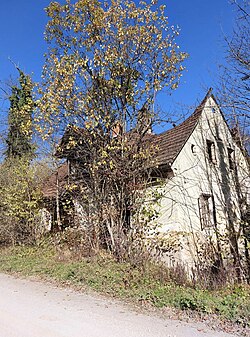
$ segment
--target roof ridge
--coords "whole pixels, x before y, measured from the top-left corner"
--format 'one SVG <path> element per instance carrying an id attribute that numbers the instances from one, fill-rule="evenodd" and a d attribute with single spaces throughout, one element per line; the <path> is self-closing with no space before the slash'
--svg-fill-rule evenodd
<path id="1" fill-rule="evenodd" d="M 211 86 L 208 91 L 206 95 L 199 105 L 197 106 L 191 115 L 184 120 L 184 121 L 168 130 L 166 130 L 160 133 L 155 135 L 155 136 L 159 136 L 167 133 L 172 130 L 176 130 L 176 128 L 178 128 L 188 121 L 197 114 L 199 114 L 200 115 L 208 98 L 209 98 L 214 95 L 212 93 L 213 88 Z"/>
<path id="2" fill-rule="evenodd" d="M 180 124 L 170 129 L 159 134 L 155 135 L 155 139 L 159 146 L 159 151 L 157 157 L 159 162 L 158 165 L 169 164 L 173 163 L 176 158 L 189 138 L 197 124 L 205 105 L 207 101 L 212 95 L 212 88 L 210 88 L 201 103 L 197 106 L 192 114 Z"/>

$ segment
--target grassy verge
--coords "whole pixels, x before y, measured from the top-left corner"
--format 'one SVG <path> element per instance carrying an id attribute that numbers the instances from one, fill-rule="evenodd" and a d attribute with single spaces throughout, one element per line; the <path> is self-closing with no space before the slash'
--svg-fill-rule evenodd
<path id="1" fill-rule="evenodd" d="M 246 286 L 241 286 L 227 287 L 216 291 L 212 291 L 181 286 L 175 284 L 164 278 L 164 273 L 156 266 L 150 266 L 143 271 L 138 268 L 134 268 L 125 263 L 118 263 L 108 256 L 74 261 L 64 258 L 56 252 L 54 248 L 50 246 L 44 247 L 25 247 L 5 248 L 0 250 L 0 271 L 10 273 L 14 272 L 19 273 L 25 276 L 37 276 L 52 279 L 61 282 L 66 282 L 73 285 L 86 286 L 96 291 L 121 298 L 131 299 L 142 303 L 147 302 L 157 307 L 174 307 L 183 310 L 193 310 L 204 313 L 216 314 L 222 318 L 225 318 L 243 325 L 249 325 L 250 317 L 250 289 Z"/>

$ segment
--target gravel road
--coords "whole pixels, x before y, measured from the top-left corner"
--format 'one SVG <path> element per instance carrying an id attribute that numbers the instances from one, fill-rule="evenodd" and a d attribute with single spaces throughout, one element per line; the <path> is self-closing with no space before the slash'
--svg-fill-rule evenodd
<path id="1" fill-rule="evenodd" d="M 234 337 L 234 335 L 211 330 L 202 323 L 187 323 L 175 320 L 168 320 L 137 313 L 114 301 L 100 297 L 77 292 L 69 289 L 62 289 L 55 286 L 40 282 L 23 279 L 18 279 L 8 275 L 0 274 L 0 337 Z"/>

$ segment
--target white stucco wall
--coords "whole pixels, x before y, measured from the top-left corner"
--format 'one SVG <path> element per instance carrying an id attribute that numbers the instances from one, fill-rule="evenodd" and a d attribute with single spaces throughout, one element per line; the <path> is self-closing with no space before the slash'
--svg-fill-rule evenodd
<path id="1" fill-rule="evenodd" d="M 161 188 L 164 196 L 161 202 L 159 222 L 161 225 L 159 230 L 163 233 L 181 231 L 187 233 L 187 240 L 193 248 L 189 252 L 188 249 L 180 250 L 176 257 L 183 261 L 185 260 L 189 263 L 192 259 L 194 245 L 198 235 L 202 241 L 215 234 L 214 228 L 206 229 L 201 229 L 200 217 L 198 200 L 201 194 L 208 194 L 214 196 L 215 210 L 218 230 L 223 234 L 228 224 L 228 209 L 231 209 L 235 219 L 235 223 L 240 222 L 239 196 L 237 192 L 235 171 L 229 168 L 228 148 L 233 150 L 234 161 L 237 168 L 237 179 L 243 187 L 242 192 L 247 194 L 247 180 L 249 182 L 249 175 L 246 161 L 240 149 L 236 146 L 226 123 L 213 98 L 209 98 L 206 103 L 198 123 L 192 134 L 172 165 L 174 177 L 168 180 L 165 186 Z M 207 140 L 212 141 L 215 145 L 216 163 L 209 162 L 207 150 Z M 191 151 L 193 146 L 196 151 Z"/>

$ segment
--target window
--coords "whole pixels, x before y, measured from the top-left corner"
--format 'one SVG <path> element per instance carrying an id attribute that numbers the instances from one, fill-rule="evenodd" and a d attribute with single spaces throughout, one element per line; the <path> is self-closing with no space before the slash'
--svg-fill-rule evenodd
<path id="1" fill-rule="evenodd" d="M 228 152 L 228 156 L 229 166 L 230 170 L 233 170 L 235 166 L 234 165 L 234 150 L 230 148 L 227 148 Z"/>
<path id="2" fill-rule="evenodd" d="M 214 142 L 213 142 L 209 140 L 206 141 L 207 145 L 207 151 L 209 162 L 214 163 L 215 165 L 216 161 L 216 157 L 215 146 Z"/>
<path id="3" fill-rule="evenodd" d="M 193 155 L 196 155 L 197 153 L 197 147 L 193 144 L 191 144 L 191 151 Z"/>
<path id="4" fill-rule="evenodd" d="M 209 194 L 202 194 L 199 198 L 198 200 L 199 206 L 200 215 L 201 229 L 203 229 L 211 227 L 215 224 L 214 203 L 213 197 Z"/>

